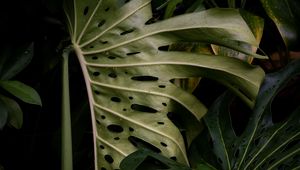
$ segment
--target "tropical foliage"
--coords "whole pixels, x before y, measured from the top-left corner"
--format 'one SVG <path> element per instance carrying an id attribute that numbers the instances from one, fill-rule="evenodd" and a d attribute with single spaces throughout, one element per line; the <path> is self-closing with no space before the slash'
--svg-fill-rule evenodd
<path id="1" fill-rule="evenodd" d="M 0 52 L 0 94 L 0 169 L 99 169 L 103 170 L 116 169 L 198 169 L 297 169 L 299 165 L 299 90 L 299 62 L 290 60 L 299 57 L 299 28 L 296 23 L 299 19 L 299 3 L 295 0 L 280 1 L 264 0 L 259 1 L 233 0 L 91 0 L 82 1 L 76 0 L 56 1 L 52 0 L 36 0 L 28 3 L 11 1 L 4 5 L 0 15 L 4 30 L 1 34 L 4 45 Z M 41 104 L 41 98 L 43 102 L 43 107 L 34 107 Z"/>

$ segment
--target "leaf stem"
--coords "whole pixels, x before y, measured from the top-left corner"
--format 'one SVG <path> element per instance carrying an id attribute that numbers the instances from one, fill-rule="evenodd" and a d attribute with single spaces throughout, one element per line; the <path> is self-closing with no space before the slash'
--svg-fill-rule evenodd
<path id="1" fill-rule="evenodd" d="M 68 47 L 64 49 L 62 56 L 63 56 L 62 69 L 62 133 L 61 140 L 62 144 L 61 157 L 61 169 L 64 170 L 72 170 L 73 168 L 72 147 L 72 141 L 71 120 L 70 104 L 69 87 L 69 78 L 68 67 L 69 55 L 72 50 L 72 48 Z"/>

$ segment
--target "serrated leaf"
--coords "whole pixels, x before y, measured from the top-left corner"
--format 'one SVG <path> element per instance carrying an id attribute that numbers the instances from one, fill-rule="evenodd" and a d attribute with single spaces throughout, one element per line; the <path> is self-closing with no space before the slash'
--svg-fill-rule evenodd
<path id="1" fill-rule="evenodd" d="M 0 87 L 1 87 L 13 95 L 21 100 L 26 103 L 33 104 L 41 106 L 42 104 L 40 97 L 36 90 L 29 86 L 21 82 L 17 81 L 0 81 Z"/>
<path id="2" fill-rule="evenodd" d="M 4 103 L 0 100 L 0 130 L 2 130 L 5 125 L 6 125 L 8 117 L 8 112 L 6 107 Z"/>
<path id="3" fill-rule="evenodd" d="M 23 121 L 23 113 L 18 103 L 14 100 L 4 96 L 0 95 L 0 99 L 6 106 L 8 113 L 8 124 L 13 127 L 17 129 L 20 129 L 22 127 Z"/>
<path id="4" fill-rule="evenodd" d="M 172 84 L 171 80 L 177 78 L 208 77 L 218 81 L 227 86 L 244 100 L 249 106 L 253 106 L 260 84 L 265 74 L 260 67 L 255 67 L 236 59 L 222 56 L 214 57 L 210 55 L 198 54 L 192 52 L 170 51 L 164 51 L 162 47 L 182 42 L 191 42 L 212 43 L 229 47 L 257 57 L 261 57 L 246 49 L 235 46 L 236 42 L 250 44 L 254 46 L 259 46 L 251 31 L 237 10 L 227 9 L 216 9 L 183 15 L 166 20 L 150 24 L 152 16 L 151 0 L 134 0 L 130 1 L 110 0 L 90 0 L 84 1 L 70 0 L 65 2 L 65 9 L 71 37 L 74 49 L 78 57 L 84 76 L 88 92 L 94 131 L 96 169 L 118 169 L 122 159 L 140 147 L 147 147 L 168 157 L 176 157 L 178 162 L 188 164 L 186 155 L 185 142 L 180 131 L 191 130 L 186 127 L 179 128 L 175 126 L 176 122 L 171 120 L 173 116 L 189 120 L 193 119 L 191 127 L 199 127 L 199 120 L 206 112 L 206 107 L 190 93 Z M 191 141 L 195 134 L 190 134 L 189 139 Z M 195 133 L 199 133 L 196 129 Z"/>
<path id="5" fill-rule="evenodd" d="M 201 148 L 208 151 L 201 151 L 205 153 L 214 153 L 214 166 L 219 166 L 223 169 L 286 169 L 299 168 L 299 161 L 300 151 L 299 147 L 300 135 L 299 128 L 300 130 L 300 106 L 291 113 L 286 119 L 279 122 L 274 122 L 272 118 L 271 106 L 273 99 L 283 86 L 294 76 L 300 74 L 300 61 L 294 61 L 281 71 L 267 75 L 257 98 L 257 102 L 245 130 L 244 130 L 240 136 L 236 135 L 232 127 L 229 110 L 229 106 L 234 96 L 228 93 L 220 97 L 210 109 L 204 119 L 210 134 L 213 147 L 207 147 L 207 142 L 200 141 L 195 141 L 192 148 L 195 148 L 195 145 L 201 145 L 197 148 Z M 201 157 L 207 161 L 212 162 L 205 154 Z M 200 150 L 193 150 L 196 152 Z"/>

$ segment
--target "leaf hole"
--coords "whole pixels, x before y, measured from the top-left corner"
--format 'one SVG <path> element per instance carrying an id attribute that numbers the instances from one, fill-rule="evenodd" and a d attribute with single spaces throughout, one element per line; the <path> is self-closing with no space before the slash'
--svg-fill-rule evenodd
<path id="1" fill-rule="evenodd" d="M 223 160 L 222 162 L 221 158 L 218 158 L 217 161 L 221 164 L 223 164 Z"/>
<path id="2" fill-rule="evenodd" d="M 93 92 L 97 95 L 101 94 L 100 93 L 100 92 L 96 90 Z"/>
<path id="3" fill-rule="evenodd" d="M 137 81 L 157 81 L 160 79 L 158 77 L 150 76 L 134 76 L 136 77 L 132 77 L 131 79 Z"/>
<path id="4" fill-rule="evenodd" d="M 129 127 L 129 131 L 132 132 L 135 130 L 131 127 Z"/>
<path id="5" fill-rule="evenodd" d="M 150 150 L 156 153 L 161 153 L 161 150 L 155 146 L 139 138 L 133 136 L 129 136 L 131 137 L 128 137 L 129 142 L 133 145 L 138 148 L 142 148 Z"/>
<path id="6" fill-rule="evenodd" d="M 259 145 L 260 141 L 261 138 L 258 138 L 254 140 L 254 145 L 257 146 Z"/>
<path id="7" fill-rule="evenodd" d="M 88 47 L 91 48 L 91 49 L 95 47 L 93 46 Z"/>
<path id="8" fill-rule="evenodd" d="M 237 149 L 234 153 L 234 157 L 237 158 L 239 157 L 239 149 Z"/>
<path id="9" fill-rule="evenodd" d="M 108 163 L 112 164 L 114 161 L 114 159 L 109 155 L 105 155 L 104 158 Z"/>
<path id="10" fill-rule="evenodd" d="M 122 126 L 114 124 L 112 124 L 108 126 L 107 125 L 107 129 L 112 132 L 117 133 L 122 133 L 124 130 Z"/>
<path id="11" fill-rule="evenodd" d="M 161 51 L 169 51 L 169 45 L 165 45 L 167 46 L 162 46 L 158 47 L 158 50 Z"/>
<path id="12" fill-rule="evenodd" d="M 125 0 L 125 4 L 126 3 L 130 2 L 130 0 Z"/>
<path id="13" fill-rule="evenodd" d="M 93 60 L 97 60 L 99 58 L 97 56 L 93 56 L 92 58 Z"/>
<path id="14" fill-rule="evenodd" d="M 117 58 L 113 56 L 108 56 L 107 58 L 113 60 Z"/>
<path id="15" fill-rule="evenodd" d="M 135 104 L 132 104 L 131 107 L 131 109 L 136 111 L 150 113 L 156 113 L 159 112 L 155 109 L 144 105 Z"/>
<path id="16" fill-rule="evenodd" d="M 162 103 L 163 106 L 167 106 L 167 103 Z"/>
<path id="17" fill-rule="evenodd" d="M 115 137 L 114 140 L 120 140 L 120 138 L 119 137 Z"/>
<path id="18" fill-rule="evenodd" d="M 102 115 L 101 116 L 102 119 L 106 119 L 106 116 Z"/>
<path id="19" fill-rule="evenodd" d="M 160 85 L 157 87 L 162 88 L 166 88 L 166 86 L 164 85 Z"/>
<path id="20" fill-rule="evenodd" d="M 101 41 L 102 44 L 107 44 L 109 42 L 107 41 Z"/>
<path id="21" fill-rule="evenodd" d="M 103 19 L 103 20 L 100 21 L 97 26 L 98 26 L 98 28 L 103 26 L 106 22 L 107 21 Z"/>
<path id="22" fill-rule="evenodd" d="M 165 147 L 169 146 L 165 143 L 163 142 L 162 142 L 160 142 L 161 145 Z"/>
<path id="23" fill-rule="evenodd" d="M 169 158 L 175 161 L 177 161 L 177 158 L 175 156 L 173 156 L 171 157 Z"/>
<path id="24" fill-rule="evenodd" d="M 140 53 L 142 52 L 133 52 L 125 54 L 128 56 L 135 55 Z"/>
<path id="25" fill-rule="evenodd" d="M 102 145 L 99 146 L 102 150 L 106 148 Z"/>
<path id="26" fill-rule="evenodd" d="M 130 30 L 125 31 L 119 34 L 121 35 L 125 35 L 131 33 L 135 31 L 134 29 L 130 29 Z"/>
<path id="27" fill-rule="evenodd" d="M 123 110 L 124 112 L 128 110 L 126 109 L 125 107 Z"/>
<path id="28" fill-rule="evenodd" d="M 116 73 L 110 73 L 108 76 L 112 78 L 117 78 L 117 77 Z"/>
<path id="29" fill-rule="evenodd" d="M 110 9 L 108 6 L 105 10 L 105 12 L 108 12 Z"/>
<path id="30" fill-rule="evenodd" d="M 121 99 L 118 97 L 111 97 L 111 101 L 119 103 L 121 102 Z"/>
<path id="31" fill-rule="evenodd" d="M 106 168 L 102 167 L 101 166 L 101 170 L 108 170 Z"/>
<path id="32" fill-rule="evenodd" d="M 131 96 L 127 97 L 131 100 L 135 99 Z"/>
<path id="33" fill-rule="evenodd" d="M 99 120 L 96 120 L 96 122 L 98 125 L 102 125 L 101 124 Z"/>
<path id="34" fill-rule="evenodd" d="M 87 5 L 84 9 L 83 14 L 86 16 L 87 15 L 89 11 L 89 7 Z"/>
<path id="35" fill-rule="evenodd" d="M 93 76 L 99 76 L 100 74 L 100 72 L 93 72 Z"/>
<path id="36" fill-rule="evenodd" d="M 157 124 L 162 125 L 166 124 L 163 122 L 157 122 Z"/>

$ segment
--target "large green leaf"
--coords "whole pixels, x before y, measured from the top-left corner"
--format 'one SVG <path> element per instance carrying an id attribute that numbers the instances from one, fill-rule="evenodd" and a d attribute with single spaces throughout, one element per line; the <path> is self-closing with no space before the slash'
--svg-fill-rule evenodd
<path id="1" fill-rule="evenodd" d="M 258 46 L 257 42 L 251 31 L 240 15 L 238 10 L 226 9 L 216 9 L 183 15 L 166 20 L 149 24 L 152 17 L 151 0 L 134 0 L 130 1 L 112 0 L 70 0 L 65 2 L 65 9 L 72 43 L 81 65 L 87 88 L 91 110 L 94 133 L 95 155 L 95 169 L 117 169 L 122 159 L 140 147 L 147 147 L 167 157 L 176 157 L 178 162 L 188 164 L 184 140 L 180 132 L 173 122 L 178 118 L 183 119 L 183 128 L 179 127 L 182 133 L 187 133 L 187 145 L 199 133 L 200 125 L 198 121 L 206 112 L 206 107 L 190 93 L 172 84 L 171 80 L 178 78 L 203 77 L 209 77 L 227 86 L 245 101 L 249 106 L 253 106 L 264 74 L 261 68 L 252 66 L 237 59 L 221 56 L 216 56 L 176 51 L 164 51 L 166 46 L 181 42 L 194 42 L 211 43 L 228 47 L 251 55 L 255 57 L 263 57 L 236 45 L 236 42 Z M 194 127 L 192 133 L 190 127 Z"/>
<path id="2" fill-rule="evenodd" d="M 229 107 L 234 96 L 228 93 L 220 97 L 210 109 L 204 119 L 211 137 L 212 147 L 207 147 L 209 142 L 203 142 L 205 141 L 203 136 L 196 141 L 191 148 L 191 152 L 195 152 L 206 153 L 197 157 L 201 160 L 204 159 L 217 167 L 222 167 L 222 169 L 296 169 L 300 168 L 299 165 L 300 147 L 299 149 L 300 133 L 299 131 L 300 127 L 300 106 L 296 109 L 285 119 L 280 122 L 274 122 L 272 110 L 271 108 L 273 99 L 283 86 L 294 76 L 300 74 L 300 61 L 297 61 L 290 64 L 284 69 L 276 73 L 267 75 L 259 93 L 254 110 L 245 129 L 240 136 L 236 135 L 233 129 L 229 111 Z M 209 157 L 208 153 L 213 153 L 216 155 Z M 282 115 L 286 115 L 289 113 L 282 113 Z M 212 157 L 216 160 L 212 161 Z M 193 162 L 197 162 L 197 160 L 193 160 Z"/>

